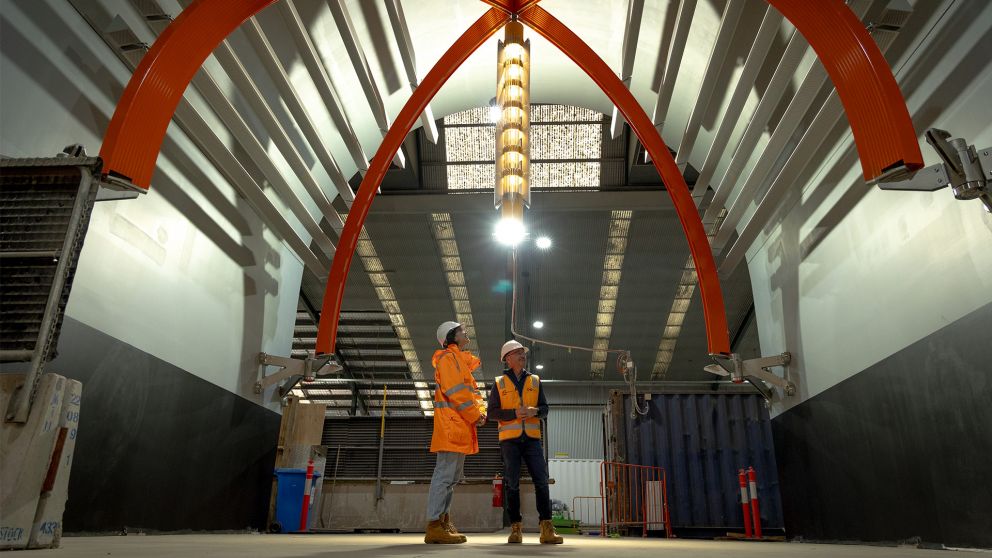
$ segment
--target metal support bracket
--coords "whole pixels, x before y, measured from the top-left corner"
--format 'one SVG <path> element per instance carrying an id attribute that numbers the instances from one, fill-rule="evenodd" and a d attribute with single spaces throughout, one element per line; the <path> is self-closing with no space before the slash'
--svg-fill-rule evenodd
<path id="1" fill-rule="evenodd" d="M 301 381 L 313 381 L 317 376 L 329 375 L 342 371 L 343 367 L 335 361 L 333 355 L 325 355 L 318 357 L 308 357 L 304 359 L 296 359 L 271 355 L 264 353 L 259 353 L 259 365 L 264 366 L 272 366 L 281 367 L 280 371 L 264 377 L 255 383 L 254 392 L 259 395 L 268 387 L 277 383 L 283 382 L 279 389 L 280 396 L 285 396 Z"/>
<path id="2" fill-rule="evenodd" d="M 795 396 L 796 388 L 792 382 L 771 372 L 769 368 L 780 366 L 787 367 L 791 361 L 791 353 L 785 352 L 778 355 L 744 360 L 736 352 L 729 355 L 710 355 L 716 363 L 703 368 L 708 372 L 723 376 L 730 376 L 732 382 L 739 383 L 747 381 L 756 387 L 769 402 L 774 392 L 765 384 L 770 384 L 782 389 L 786 396 Z"/>
<path id="3" fill-rule="evenodd" d="M 985 207 L 986 211 L 992 213 L 992 189 L 989 185 L 992 180 L 992 146 L 979 150 L 962 138 L 951 138 L 951 134 L 944 130 L 933 128 L 926 130 L 927 141 L 943 161 L 914 172 L 908 172 L 902 167 L 884 173 L 874 183 L 882 190 L 913 191 L 934 191 L 950 185 L 956 199 L 963 200 L 979 199 Z"/>
<path id="4" fill-rule="evenodd" d="M 148 193 L 146 189 L 138 187 L 128 180 L 123 178 L 111 175 L 107 175 L 101 177 L 98 183 L 100 188 L 97 194 L 96 201 L 106 201 L 130 199 L 136 199 L 139 195 Z"/>

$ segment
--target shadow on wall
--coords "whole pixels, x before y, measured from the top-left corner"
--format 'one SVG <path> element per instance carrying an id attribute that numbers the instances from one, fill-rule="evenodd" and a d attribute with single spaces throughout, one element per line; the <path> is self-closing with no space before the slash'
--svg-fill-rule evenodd
<path id="1" fill-rule="evenodd" d="M 800 302 L 799 268 L 824 240 L 864 198 L 872 187 L 865 184 L 859 171 L 852 180 L 845 178 L 859 163 L 855 145 L 851 142 L 824 176 L 816 178 L 817 165 L 809 164 L 796 180 L 795 184 L 808 184 L 816 180 L 804 201 L 802 189 L 796 188 L 781 202 L 775 216 L 768 221 L 783 223 L 767 254 L 768 263 L 778 265 L 770 278 L 771 289 L 779 292 L 785 347 L 794 354 L 788 378 L 797 386 L 796 402 L 808 398 L 809 394 L 803 378 L 791 370 L 805 370 Z M 926 3 L 918 5 L 897 38 L 885 54 L 890 63 L 897 61 L 907 54 L 924 31 L 927 23 L 937 14 L 939 5 Z M 917 92 L 930 68 L 937 64 L 958 37 L 941 38 L 933 47 L 922 52 L 921 58 L 913 62 L 915 70 L 901 80 L 901 89 L 906 99 Z M 954 101 L 960 89 L 960 80 L 948 79 L 928 98 L 929 116 L 916 118 L 914 125 L 918 131 L 932 126 L 937 116 Z M 973 51 L 956 66 L 951 75 L 966 77 L 977 73 L 984 60 Z M 849 122 L 842 117 L 822 141 L 822 146 L 833 146 L 850 137 Z M 823 208 L 828 199 L 840 189 L 843 193 L 806 234 L 801 233 L 802 225 Z M 809 270 L 802 287 L 807 289 L 825 279 L 832 269 L 822 267 Z M 965 25 L 963 10 L 958 10 L 958 24 Z"/>
<path id="2" fill-rule="evenodd" d="M 859 175 L 849 186 L 843 195 L 801 241 L 801 259 L 805 259 L 819 244 L 867 194 L 870 190 Z M 914 128 L 921 134 L 927 129 L 936 125 L 938 120 L 959 97 L 963 81 L 959 79 L 946 79 L 929 95 L 925 104 L 913 117 Z M 917 92 L 934 67 L 939 65 L 942 59 L 960 37 L 948 33 L 924 51 L 911 72 L 902 80 L 900 86 L 904 97 L 908 98 Z M 990 28 L 965 56 L 961 57 L 949 75 L 966 79 L 980 74 L 988 58 L 984 56 L 988 44 L 992 44 L 992 28 Z M 842 177 L 838 175 L 836 180 L 826 180 L 801 207 L 801 216 L 807 219 L 822 204 L 832 191 L 828 186 L 837 184 Z M 845 152 L 833 170 L 849 168 L 858 161 L 855 149 L 852 144 Z M 969 19 L 963 10 L 958 10 L 951 28 L 965 28 Z M 936 154 L 928 145 L 922 145 L 925 159 L 936 159 Z M 918 19 L 915 13 L 911 22 L 927 21 L 932 14 L 932 7 L 931 11 L 922 13 Z M 889 56 L 889 60 L 896 60 L 904 53 L 900 52 Z M 951 195 L 945 189 L 940 195 Z M 911 46 L 901 42 L 904 49 Z M 913 194 L 897 193 L 892 196 Z M 907 34 L 913 32 L 907 27 Z M 846 118 L 842 123 L 847 126 Z M 842 132 L 848 133 L 845 127 Z"/>
<path id="3" fill-rule="evenodd" d="M 264 343 L 275 337 L 274 333 L 263 331 L 263 324 L 267 321 L 275 325 L 277 320 L 265 320 L 268 302 L 274 312 L 278 307 L 280 254 L 272 249 L 272 241 L 265 238 L 265 228 L 248 203 L 240 196 L 227 197 L 181 146 L 173 132 L 163 142 L 162 155 L 169 158 L 181 175 L 156 169 L 151 188 L 186 218 L 201 233 L 243 270 L 244 301 L 241 348 L 241 362 L 238 378 L 239 392 L 249 397 L 260 373 L 256 357 Z M 32 76 L 39 88 L 54 95 L 78 121 L 80 125 L 99 138 L 106 130 L 113 107 L 123 90 L 123 85 L 105 66 L 104 62 L 115 63 L 108 52 L 95 52 L 88 46 L 93 37 L 78 37 L 76 33 L 52 7 L 43 2 L 21 4 L 20 8 L 25 17 L 51 37 L 76 37 L 62 52 L 85 77 L 85 83 L 75 79 L 36 46 L 37 41 L 32 41 L 4 18 L 4 53 L 27 75 Z M 196 187 L 209 203 L 230 225 L 219 222 L 200 206 L 199 202 L 185 190 L 187 183 Z M 256 167 L 248 163 L 247 170 L 255 177 L 262 176 Z M 136 200 L 110 203 L 149 203 L 144 196 Z M 235 149 L 235 154 L 241 162 L 248 159 Z M 38 72 L 38 68 L 50 68 L 47 73 Z M 62 143 L 78 141 L 67 137 Z M 232 238 L 230 226 L 237 232 Z M 89 146 L 91 151 L 99 146 Z"/>
<path id="4" fill-rule="evenodd" d="M 106 532 L 128 527 L 159 531 L 264 528 L 280 415 L 69 317 L 65 319 L 57 356 L 48 368 L 84 382 L 79 437 L 65 518 L 66 532 Z M 249 394 L 259 372 L 256 354 L 274 335 L 264 328 L 266 314 L 278 299 L 278 273 L 283 263 L 250 207 L 239 196 L 230 201 L 192 161 L 174 139 L 166 139 L 165 147 L 185 177 L 158 171 L 153 181 L 153 196 L 159 194 L 226 255 L 243 268 L 243 284 L 230 286 L 244 291 L 243 323 L 231 324 L 232 344 L 241 342 L 239 371 L 224 371 L 226 377 L 236 376 L 244 394 Z M 107 68 L 118 62 L 107 52 L 90 47 L 93 36 L 80 37 L 57 10 L 45 2 L 21 2 L 15 8 L 43 32 L 38 38 L 11 23 L 12 11 L 0 13 L 4 57 L 30 77 L 33 89 L 44 91 L 66 109 L 66 129 L 84 130 L 88 137 L 101 137 L 123 86 Z M 217 221 L 185 190 L 183 177 L 196 186 L 242 237 L 240 242 L 230 235 L 231 226 Z M 55 115 L 39 115 L 40 133 L 59 142 L 53 149 L 84 138 L 60 138 Z M 146 196 L 133 201 L 100 203 L 158 203 Z M 170 295 L 182 301 L 184 293 L 177 288 Z M 66 46 L 47 47 L 48 37 Z M 160 335 L 191 335 L 187 332 L 164 332 Z M 3 371 L 14 371 L 17 366 L 5 366 Z M 69 68 L 62 55 L 75 67 Z"/>

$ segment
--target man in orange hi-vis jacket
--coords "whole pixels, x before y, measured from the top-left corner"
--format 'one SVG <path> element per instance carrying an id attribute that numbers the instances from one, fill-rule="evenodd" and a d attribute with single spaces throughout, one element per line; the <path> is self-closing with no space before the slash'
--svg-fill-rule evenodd
<path id="1" fill-rule="evenodd" d="M 428 523 L 425 536 L 425 543 L 455 544 L 466 542 L 466 537 L 458 533 L 451 521 L 449 515 L 454 487 L 462 476 L 466 455 L 478 453 L 478 441 L 476 429 L 486 423 L 486 407 L 472 374 L 480 369 L 480 360 L 465 349 L 470 341 L 460 323 L 448 321 L 441 324 L 437 331 L 437 338 L 442 349 L 435 352 L 432 361 L 435 370 L 434 425 L 430 451 L 436 453 L 436 464 L 431 483 L 428 501 Z"/>

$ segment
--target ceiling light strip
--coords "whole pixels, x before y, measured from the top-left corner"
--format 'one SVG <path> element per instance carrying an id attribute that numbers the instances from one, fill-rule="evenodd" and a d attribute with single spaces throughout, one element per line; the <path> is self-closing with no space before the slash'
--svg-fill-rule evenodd
<path id="1" fill-rule="evenodd" d="M 691 256 L 686 261 L 662 335 L 655 361 L 652 370 L 651 380 L 664 380 L 670 367 L 678 340 L 687 311 L 698 282 L 694 261 Z M 717 220 L 707 233 L 707 238 L 711 241 L 725 218 L 727 210 L 723 209 L 720 213 Z"/>
<path id="2" fill-rule="evenodd" d="M 455 312 L 455 321 L 461 323 L 466 333 L 471 340 L 468 349 L 480 354 L 476 338 L 475 324 L 468 292 L 450 213 L 431 213 L 431 229 L 440 257 L 453 308 Z"/>
<path id="3" fill-rule="evenodd" d="M 600 295 L 598 303 L 591 364 L 591 375 L 595 378 L 602 378 L 604 374 L 608 348 L 611 335 L 622 271 L 622 267 L 632 218 L 632 210 L 612 210 L 604 259 Z"/>
<path id="4" fill-rule="evenodd" d="M 364 226 L 360 234 L 356 251 L 370 280 L 384 310 L 388 316 L 399 341 L 401 351 L 409 369 L 411 377 L 415 380 L 424 380 L 422 367 L 398 301 L 392 288 L 381 261 L 378 257 L 373 244 Z M 347 220 L 347 215 L 342 215 L 343 219 Z"/>

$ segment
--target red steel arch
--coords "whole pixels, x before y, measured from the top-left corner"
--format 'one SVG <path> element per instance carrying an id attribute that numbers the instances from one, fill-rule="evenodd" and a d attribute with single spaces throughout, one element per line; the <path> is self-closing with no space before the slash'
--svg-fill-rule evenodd
<path id="1" fill-rule="evenodd" d="M 319 355 L 333 351 L 344 286 L 357 241 L 375 193 L 388 168 L 389 162 L 429 101 L 465 59 L 514 14 L 568 55 L 603 89 L 626 118 L 650 154 L 671 195 L 686 234 L 697 270 L 706 321 L 709 353 L 725 354 L 730 352 L 725 310 L 713 258 L 700 220 L 683 179 L 659 135 L 640 106 L 607 65 L 581 39 L 532 0 L 482 0 L 493 6 L 454 43 L 411 96 L 380 146 L 361 185 L 338 245 L 326 290 L 316 344 Z M 105 173 L 128 179 L 139 187 L 148 188 L 166 128 L 186 87 L 207 56 L 242 22 L 277 0 L 196 0 L 165 30 L 139 64 L 114 112 L 101 149 Z M 852 12 L 839 0 L 767 0 L 797 27 L 818 54 L 839 93 L 852 128 L 866 180 L 875 178 L 886 170 L 902 165 L 911 169 L 922 167 L 922 157 L 914 130 L 899 89 L 880 51 Z"/>
<path id="2" fill-rule="evenodd" d="M 139 63 L 127 85 L 111 119 L 101 147 L 100 155 L 104 163 L 104 173 L 128 179 L 135 185 L 145 189 L 149 187 L 163 139 L 180 100 L 193 77 L 213 50 L 232 32 L 246 20 L 277 0 L 197 0 L 181 12 L 174 22 L 165 29 Z"/>

